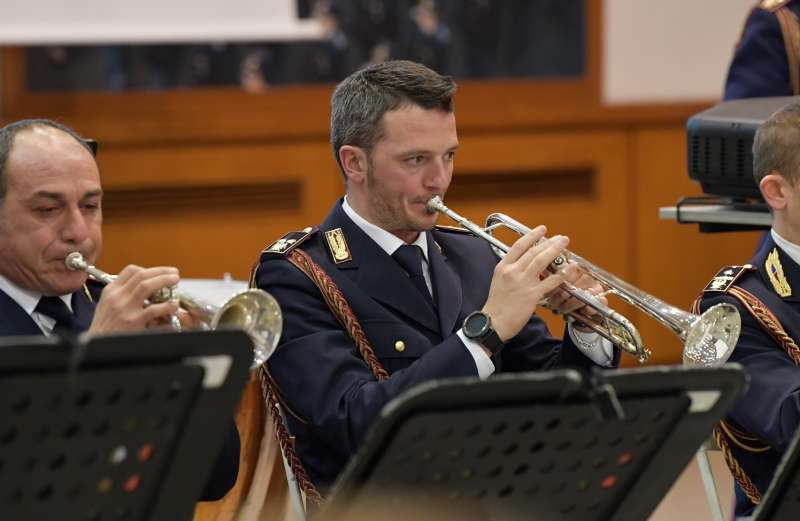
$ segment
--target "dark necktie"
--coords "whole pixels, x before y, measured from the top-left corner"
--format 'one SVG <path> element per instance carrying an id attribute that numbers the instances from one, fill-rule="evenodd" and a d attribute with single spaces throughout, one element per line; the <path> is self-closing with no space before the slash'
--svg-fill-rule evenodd
<path id="1" fill-rule="evenodd" d="M 422 269 L 423 255 L 421 248 L 416 245 L 402 245 L 391 255 L 408 274 L 410 280 L 434 310 L 435 306 L 431 294 L 426 284 Z"/>
<path id="2" fill-rule="evenodd" d="M 56 321 L 53 330 L 53 334 L 57 334 L 67 332 L 74 334 L 84 331 L 85 327 L 79 323 L 75 316 L 63 300 L 60 297 L 46 296 L 41 298 L 35 309 L 35 311 L 54 319 Z"/>

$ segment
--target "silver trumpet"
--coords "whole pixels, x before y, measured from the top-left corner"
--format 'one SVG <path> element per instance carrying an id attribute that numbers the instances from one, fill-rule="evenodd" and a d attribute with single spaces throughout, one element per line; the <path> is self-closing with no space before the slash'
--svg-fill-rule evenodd
<path id="1" fill-rule="evenodd" d="M 683 365 L 698 367 L 716 367 L 725 363 L 733 351 L 741 330 L 741 318 L 735 307 L 724 303 L 715 305 L 699 316 L 672 306 L 652 296 L 598 267 L 576 254 L 566 251 L 551 263 L 550 272 L 561 270 L 568 263 L 574 263 L 607 288 L 600 296 L 614 295 L 641 310 L 675 333 L 684 342 Z M 637 357 L 639 363 L 644 363 L 652 353 L 644 344 L 638 331 L 629 319 L 609 307 L 588 291 L 564 282 L 561 288 L 593 310 L 594 314 L 586 312 L 584 307 L 567 315 L 567 320 L 581 322 L 626 352 Z M 499 213 L 490 214 L 483 228 L 449 209 L 439 196 L 434 196 L 427 203 L 428 210 L 445 214 L 471 233 L 489 242 L 497 254 L 503 257 L 511 248 L 492 235 L 493 230 L 503 226 L 521 235 L 527 234 L 531 229 L 506 215 Z"/>
<path id="2" fill-rule="evenodd" d="M 152 303 L 161 302 L 176 299 L 181 307 L 193 317 L 207 325 L 211 329 L 239 329 L 245 331 L 254 343 L 254 366 L 259 366 L 270 357 L 277 345 L 282 329 L 282 314 L 278 303 L 269 293 L 260 289 L 248 289 L 237 293 L 224 302 L 221 306 L 216 306 L 177 291 L 175 287 L 167 287 L 159 290 L 147 300 Z M 118 278 L 87 263 L 79 252 L 72 252 L 65 259 L 65 264 L 68 269 L 75 271 L 84 271 L 101 283 L 107 284 Z M 173 328 L 180 331 L 180 323 L 174 315 L 172 321 Z"/>

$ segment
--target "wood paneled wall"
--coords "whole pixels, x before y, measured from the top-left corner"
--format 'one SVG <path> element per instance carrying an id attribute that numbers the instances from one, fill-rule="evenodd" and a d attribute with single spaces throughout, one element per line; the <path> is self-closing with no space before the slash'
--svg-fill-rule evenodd
<path id="1" fill-rule="evenodd" d="M 570 235 L 574 251 L 671 304 L 687 309 L 697 292 L 722 264 L 746 261 L 757 239 L 754 233 L 701 235 L 696 227 L 658 220 L 658 207 L 673 205 L 680 196 L 700 193 L 686 175 L 683 117 L 653 118 L 652 108 L 628 109 L 629 119 L 614 110 L 605 111 L 607 116 L 525 129 L 462 131 L 457 170 L 447 204 L 479 223 L 493 210 L 507 213 L 526 223 L 545 223 L 551 232 Z M 114 143 L 103 145 L 100 160 L 107 196 L 103 265 L 114 272 L 130 261 L 144 265 L 167 264 L 180 266 L 184 277 L 220 277 L 226 272 L 244 279 L 261 248 L 286 232 L 318 223 L 344 189 L 325 138 L 306 140 L 239 139 L 219 142 L 187 142 L 161 145 Z M 655 353 L 653 362 L 676 362 L 681 358 L 679 341 L 651 319 L 636 314 L 636 321 Z M 545 314 L 556 333 L 561 329 L 560 319 Z M 675 111 L 688 117 L 692 108 L 673 107 Z"/>
<path id="2" fill-rule="evenodd" d="M 220 278 L 225 272 L 244 280 L 262 248 L 286 232 L 318 223 L 344 189 L 327 140 L 327 100 L 332 87 L 304 87 L 256 95 L 232 91 L 75 95 L 12 95 L 5 104 L 4 120 L 35 116 L 56 117 L 100 142 L 99 160 L 106 194 L 102 268 L 114 272 L 128 263 L 178 266 L 185 278 Z M 721 265 L 747 261 L 757 240 L 757 233 L 701 235 L 696 227 L 658 220 L 658 207 L 674 205 L 679 197 L 701 193 L 687 178 L 684 127 L 686 119 L 709 104 L 603 107 L 579 97 L 551 103 L 524 91 L 524 82 L 463 84 L 456 99 L 461 147 L 447 205 L 479 223 L 491 212 L 504 212 L 528 224 L 545 223 L 551 232 L 570 235 L 574 251 L 667 302 L 687 310 L 698 291 Z M 679 362 L 681 346 L 675 337 L 651 319 L 632 314 L 654 352 L 653 363 Z M 562 320 L 543 312 L 555 334 L 561 334 Z"/>

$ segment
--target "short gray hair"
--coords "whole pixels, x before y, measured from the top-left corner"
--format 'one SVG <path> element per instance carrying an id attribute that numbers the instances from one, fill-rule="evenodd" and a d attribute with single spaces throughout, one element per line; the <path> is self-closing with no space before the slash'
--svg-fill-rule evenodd
<path id="1" fill-rule="evenodd" d="M 386 112 L 397 109 L 406 104 L 414 104 L 426 109 L 438 109 L 448 112 L 453 112 L 453 96 L 457 86 L 451 77 L 442 75 L 421 64 L 403 60 L 395 60 L 368 66 L 357 71 L 346 78 L 336 87 L 331 100 L 331 119 L 330 138 L 334 156 L 343 175 L 344 171 L 339 158 L 339 149 L 345 145 L 362 147 L 369 151 L 383 136 L 382 118 Z"/>
<path id="2" fill-rule="evenodd" d="M 37 127 L 50 127 L 61 131 L 71 136 L 94 156 L 96 152 L 96 143 L 90 140 L 85 139 L 72 129 L 62 124 L 52 120 L 46 119 L 24 119 L 9 124 L 4 127 L 0 128 L 0 201 L 4 200 L 7 190 L 7 177 L 6 173 L 8 160 L 17 134 L 22 131 Z"/>

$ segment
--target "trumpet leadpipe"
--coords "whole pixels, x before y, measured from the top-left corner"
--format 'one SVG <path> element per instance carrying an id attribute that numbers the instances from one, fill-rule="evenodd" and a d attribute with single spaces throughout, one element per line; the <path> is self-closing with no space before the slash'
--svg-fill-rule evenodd
<path id="1" fill-rule="evenodd" d="M 71 252 L 65 259 L 65 264 L 67 268 L 73 271 L 82 271 L 87 273 L 96 280 L 105 284 L 109 284 L 115 280 L 116 276 L 107 273 L 86 262 L 81 253 L 77 252 Z"/>
<path id="2" fill-rule="evenodd" d="M 74 271 L 83 271 L 87 273 L 94 279 L 106 285 L 114 281 L 117 277 L 101 270 L 87 263 L 80 252 L 72 252 L 66 257 L 64 262 L 67 268 Z M 148 300 L 152 303 L 159 302 L 164 302 L 176 298 L 175 292 L 175 288 L 169 287 L 158 289 Z"/>

